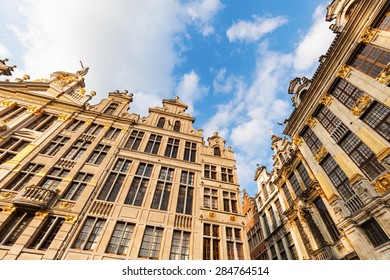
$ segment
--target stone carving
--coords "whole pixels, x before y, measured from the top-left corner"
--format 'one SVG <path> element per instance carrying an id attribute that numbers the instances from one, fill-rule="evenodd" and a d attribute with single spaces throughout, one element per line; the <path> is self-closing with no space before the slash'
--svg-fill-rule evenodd
<path id="1" fill-rule="evenodd" d="M 358 43 L 364 43 L 369 44 L 374 38 L 377 33 L 377 31 L 371 27 L 367 27 L 364 31 L 362 35 L 358 41 Z"/>
<path id="2" fill-rule="evenodd" d="M 371 102 L 371 98 L 368 96 L 363 95 L 358 99 L 354 105 L 351 110 L 354 115 L 359 116 L 368 106 Z"/>
<path id="3" fill-rule="evenodd" d="M 344 79 L 347 78 L 351 70 L 347 65 L 343 65 L 340 69 L 336 74 L 336 78 L 337 77 Z"/>
<path id="4" fill-rule="evenodd" d="M 376 79 L 377 80 L 381 83 L 387 85 L 389 85 L 390 83 L 390 63 L 388 63 L 381 72 Z"/>
<path id="5" fill-rule="evenodd" d="M 327 153 L 327 151 L 325 147 L 323 146 L 321 147 L 313 154 L 316 161 L 318 162 L 322 160 Z"/>
<path id="6" fill-rule="evenodd" d="M 375 191 L 381 194 L 383 194 L 388 191 L 390 190 L 390 173 L 387 173 L 387 174 L 380 176 L 374 184 L 373 184 L 375 188 Z"/>

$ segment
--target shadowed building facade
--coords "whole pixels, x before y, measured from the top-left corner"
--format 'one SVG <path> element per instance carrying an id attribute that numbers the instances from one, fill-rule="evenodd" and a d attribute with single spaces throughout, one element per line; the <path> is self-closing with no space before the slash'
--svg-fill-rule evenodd
<path id="1" fill-rule="evenodd" d="M 163 107 L 149 108 L 149 115 L 143 118 L 128 112 L 133 94 L 116 91 L 111 93 L 97 105 L 89 105 L 89 101 L 96 93 L 85 91 L 84 76 L 88 69 L 84 68 L 75 74 L 66 72 L 54 72 L 50 78 L 30 81 L 28 75 L 14 81 L 4 80 L 0 85 L 0 259 L 182 259 L 186 260 L 205 259 L 250 259 L 240 199 L 240 190 L 237 178 L 234 153 L 216 133 L 204 143 L 202 131 L 193 129 L 194 118 L 186 112 L 187 106 L 177 98 L 163 100 Z M 12 69 L 2 63 L 1 71 L 8 75 Z"/>
<path id="2" fill-rule="evenodd" d="M 273 170 L 268 174 L 264 169 L 258 169 L 257 173 L 264 173 L 263 178 L 257 175 L 258 193 L 255 198 L 259 211 L 260 220 L 263 232 L 267 233 L 266 227 L 270 227 L 270 233 L 264 237 L 267 249 L 268 259 L 283 259 L 283 249 L 277 243 L 283 235 L 274 229 L 271 210 L 281 209 L 282 215 L 276 223 L 282 225 L 290 233 L 299 259 L 390 259 L 390 212 L 388 206 L 390 202 L 390 18 L 390 1 L 371 1 L 341 0 L 332 2 L 328 7 L 326 19 L 335 21 L 330 28 L 337 34 L 327 53 L 320 58 L 320 65 L 312 78 L 296 78 L 290 82 L 288 93 L 292 95 L 294 110 L 285 122 L 286 126 L 283 133 L 291 137 L 292 142 L 273 135 L 272 147 L 275 153 Z M 269 197 L 271 192 L 276 192 L 275 196 L 281 201 L 281 207 L 275 206 Z"/>

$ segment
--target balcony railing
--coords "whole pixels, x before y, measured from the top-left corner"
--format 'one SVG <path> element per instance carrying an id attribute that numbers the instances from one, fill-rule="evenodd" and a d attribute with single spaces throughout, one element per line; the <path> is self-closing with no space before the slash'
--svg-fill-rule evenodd
<path id="1" fill-rule="evenodd" d="M 312 259 L 315 260 L 329 260 L 334 259 L 332 251 L 330 247 L 329 246 L 325 246 L 317 250 L 312 253 Z"/>
<path id="2" fill-rule="evenodd" d="M 39 209 L 43 209 L 47 208 L 50 202 L 53 198 L 57 194 L 56 191 L 32 185 L 24 188 L 23 192 L 24 193 L 19 196 L 15 197 L 16 198 L 12 201 L 14 205 L 18 205 L 26 207 L 36 208 Z"/>
<path id="3" fill-rule="evenodd" d="M 191 229 L 192 225 L 192 218 L 191 216 L 176 214 L 175 217 L 175 227 L 180 228 L 187 229 Z"/>
<path id="4" fill-rule="evenodd" d="M 352 196 L 352 197 L 345 201 L 345 204 L 348 209 L 351 213 L 351 214 L 355 214 L 357 212 L 361 209 L 363 208 L 364 204 L 361 200 L 357 194 L 356 194 Z"/>

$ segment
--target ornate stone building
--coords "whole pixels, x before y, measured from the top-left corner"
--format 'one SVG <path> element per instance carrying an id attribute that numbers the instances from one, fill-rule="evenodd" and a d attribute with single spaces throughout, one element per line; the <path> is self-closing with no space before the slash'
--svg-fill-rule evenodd
<path id="1" fill-rule="evenodd" d="M 292 138 L 294 143 L 288 143 L 287 154 L 281 153 L 285 158 L 279 158 L 275 153 L 274 160 L 275 164 L 270 176 L 265 176 L 257 182 L 259 186 L 265 186 L 265 190 L 260 187 L 255 201 L 259 206 L 266 190 L 272 193 L 272 182 L 277 188 L 277 194 L 282 201 L 283 214 L 281 219 L 292 236 L 299 259 L 390 259 L 390 117 L 390 1 L 335 0 L 329 5 L 326 19 L 333 22 L 331 29 L 337 34 L 327 53 L 320 58 L 320 65 L 312 78 L 296 78 L 290 82 L 288 93 L 292 95 L 294 110 L 286 122 L 284 133 Z M 273 148 L 283 149 L 284 141 L 279 138 L 273 142 Z M 273 240 L 267 246 L 271 252 Z M 270 253 L 268 258 L 274 258 L 274 254 Z M 280 253 L 276 249 L 278 258 Z"/>
<path id="2" fill-rule="evenodd" d="M 202 130 L 193 129 L 194 118 L 186 112 L 187 106 L 177 98 L 163 101 L 163 107 L 149 108 L 149 115 L 143 118 L 128 112 L 132 98 L 132 93 L 115 91 L 97 105 L 89 105 L 89 101 L 96 93 L 85 91 L 84 76 L 89 68 L 84 68 L 75 74 L 66 72 L 54 72 L 50 78 L 31 81 L 27 75 L 20 79 L 1 81 L 0 87 L 0 259 L 187 259 L 250 259 L 245 230 L 245 218 L 242 212 L 234 157 L 234 153 L 216 133 L 204 144 Z M 9 75 L 12 69 L 2 61 L 0 68 L 3 74 Z"/>

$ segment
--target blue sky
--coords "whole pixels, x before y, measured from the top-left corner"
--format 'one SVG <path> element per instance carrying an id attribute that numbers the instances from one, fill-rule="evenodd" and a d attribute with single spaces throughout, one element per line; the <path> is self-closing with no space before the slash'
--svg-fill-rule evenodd
<path id="1" fill-rule="evenodd" d="M 329 28 L 330 23 L 325 21 L 326 5 L 330 4 L 331 0 L 228 0 L 195 0 L 181 1 L 177 0 L 109 1 L 96 0 L 20 1 L 3 0 L 0 12 L 0 58 L 8 57 L 10 65 L 17 64 L 14 77 L 20 77 L 27 72 L 32 79 L 49 77 L 50 73 L 60 70 L 74 72 L 80 69 L 79 59 L 91 69 L 86 77 L 86 91 L 96 90 L 97 94 L 91 102 L 95 104 L 109 92 L 118 89 L 135 93 L 131 112 L 146 116 L 148 107 L 160 106 L 162 98 L 172 98 L 177 95 L 190 106 L 188 111 L 196 118 L 195 129 L 203 128 L 205 140 L 217 130 L 235 152 L 241 188 L 254 195 L 257 187 L 253 179 L 257 163 L 271 167 L 270 129 L 280 135 L 283 128 L 276 123 L 287 118 L 292 110 L 291 96 L 286 93 L 290 80 L 302 76 L 311 77 L 318 65 L 318 57 L 325 53 L 334 37 Z"/>

